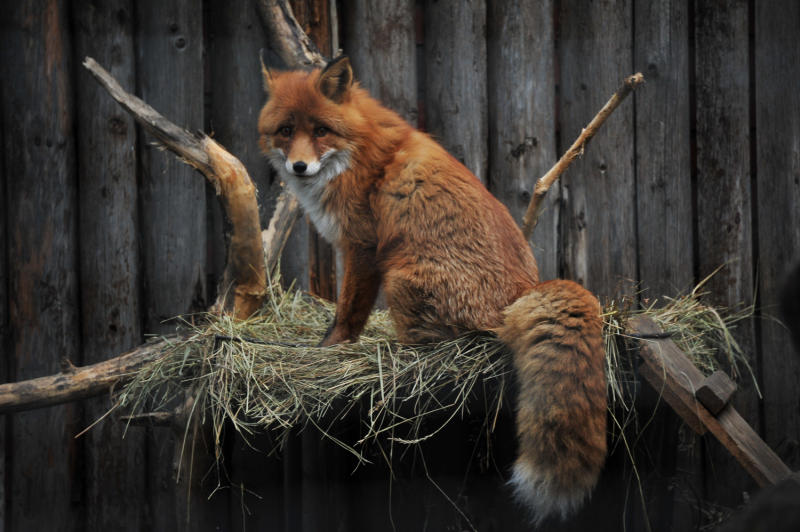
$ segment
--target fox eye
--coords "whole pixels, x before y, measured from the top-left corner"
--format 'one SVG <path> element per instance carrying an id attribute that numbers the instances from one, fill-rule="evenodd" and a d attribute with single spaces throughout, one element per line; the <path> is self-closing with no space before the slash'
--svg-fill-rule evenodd
<path id="1" fill-rule="evenodd" d="M 278 134 L 282 136 L 287 138 L 291 136 L 292 134 L 292 128 L 289 126 L 283 126 L 278 129 Z"/>
<path id="2" fill-rule="evenodd" d="M 315 137 L 323 137 L 327 135 L 330 131 L 330 129 L 324 126 L 320 126 L 316 128 L 315 128 L 313 133 Z"/>

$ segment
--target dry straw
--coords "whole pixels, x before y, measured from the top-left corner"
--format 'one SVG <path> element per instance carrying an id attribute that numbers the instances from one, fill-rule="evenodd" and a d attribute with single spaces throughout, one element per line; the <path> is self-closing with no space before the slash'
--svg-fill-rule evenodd
<path id="1" fill-rule="evenodd" d="M 294 290 L 285 290 L 274 280 L 268 302 L 258 314 L 245 322 L 208 314 L 199 326 L 184 322 L 188 334 L 165 349 L 164 356 L 139 371 L 118 394 L 116 406 L 132 414 L 170 409 L 188 394 L 193 397 L 193 419 L 211 424 L 219 446 L 224 429 L 232 428 L 246 437 L 256 431 L 279 431 L 277 442 L 292 429 L 313 425 L 364 462 L 368 443 L 384 438 L 393 443 L 414 444 L 432 437 L 452 420 L 467 415 L 472 407 L 483 415 L 485 429 L 490 432 L 504 403 L 511 398 L 505 395 L 512 378 L 507 350 L 497 339 L 487 334 L 473 334 L 450 341 L 418 347 L 396 344 L 390 320 L 386 311 L 374 311 L 359 342 L 326 348 L 314 348 L 334 313 L 331 305 Z M 633 300 L 610 301 L 604 311 L 609 401 L 612 413 L 623 411 L 626 418 L 633 410 L 629 386 L 634 379 L 631 351 L 624 347 L 627 320 L 635 314 L 645 314 L 661 325 L 705 374 L 723 366 L 735 376 L 750 367 L 730 331 L 739 321 L 753 314 L 750 306 L 729 314 L 701 303 L 701 286 L 687 295 L 650 304 L 642 310 L 635 310 Z M 335 424 L 351 411 L 356 411 L 360 422 L 359 436 L 352 442 L 336 438 Z"/>

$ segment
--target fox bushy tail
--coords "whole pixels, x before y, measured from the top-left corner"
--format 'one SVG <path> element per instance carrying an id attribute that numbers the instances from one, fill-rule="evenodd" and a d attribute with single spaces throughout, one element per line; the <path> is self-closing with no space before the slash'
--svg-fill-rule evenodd
<path id="1" fill-rule="evenodd" d="M 595 486 L 606 456 L 606 409 L 607 401 L 600 305 L 592 294 L 573 281 L 555 280 L 538 284 L 506 309 L 504 325 L 498 330 L 499 337 L 512 349 L 519 391 L 517 401 L 516 427 L 519 449 L 510 482 L 518 499 L 531 510 L 533 519 L 537 524 L 550 515 L 559 515 L 564 518 L 580 507 Z"/>

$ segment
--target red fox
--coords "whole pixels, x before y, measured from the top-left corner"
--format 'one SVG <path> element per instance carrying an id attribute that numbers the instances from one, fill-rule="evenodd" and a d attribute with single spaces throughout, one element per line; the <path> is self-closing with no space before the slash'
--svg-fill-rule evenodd
<path id="1" fill-rule="evenodd" d="M 511 480 L 516 495 L 531 511 L 536 522 L 556 513 L 566 517 L 583 503 L 595 485 L 606 455 L 606 396 L 600 307 L 595 297 L 575 282 L 560 280 L 539 283 L 536 262 L 526 241 L 509 213 L 464 166 L 427 135 L 412 128 L 397 114 L 381 105 L 356 83 L 348 57 L 340 56 L 321 70 L 274 72 L 262 68 L 268 99 L 259 116 L 260 146 L 288 187 L 296 196 L 320 233 L 344 252 L 344 276 L 333 323 L 320 345 L 355 341 L 361 333 L 381 286 L 400 341 L 413 344 L 445 339 L 473 330 L 493 331 L 511 348 L 519 387 L 516 421 L 519 449 Z"/>

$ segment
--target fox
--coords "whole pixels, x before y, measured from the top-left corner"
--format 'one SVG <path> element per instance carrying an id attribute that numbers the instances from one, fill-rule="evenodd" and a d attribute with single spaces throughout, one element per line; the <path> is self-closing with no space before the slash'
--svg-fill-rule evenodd
<path id="1" fill-rule="evenodd" d="M 400 116 L 377 101 L 356 81 L 348 56 L 338 56 L 321 69 L 274 71 L 261 65 L 267 99 L 258 117 L 259 146 L 321 235 L 343 253 L 344 272 L 334 318 L 320 346 L 358 341 L 381 287 L 400 343 L 419 344 L 449 339 L 470 331 L 491 331 L 510 348 L 518 390 L 515 417 L 518 452 L 509 480 L 514 494 L 538 524 L 553 515 L 565 519 L 581 507 L 595 487 L 606 457 L 606 386 L 600 305 L 592 293 L 570 280 L 539 281 L 537 265 L 530 247 L 506 207 L 465 167 L 430 136 L 412 127 Z"/>

